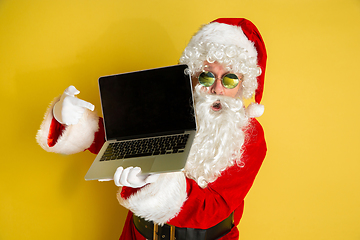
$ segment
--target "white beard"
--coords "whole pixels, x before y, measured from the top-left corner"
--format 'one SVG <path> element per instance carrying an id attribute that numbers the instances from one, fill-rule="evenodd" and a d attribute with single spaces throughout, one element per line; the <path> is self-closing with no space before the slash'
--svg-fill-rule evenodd
<path id="1" fill-rule="evenodd" d="M 187 177 L 193 179 L 204 189 L 210 183 L 214 181 L 220 176 L 222 171 L 235 164 L 244 165 L 241 159 L 241 148 L 244 142 L 244 133 L 242 129 L 247 125 L 249 119 L 246 115 L 244 106 L 242 100 L 229 97 L 209 94 L 203 91 L 201 86 L 197 85 L 194 92 L 195 112 L 196 112 L 198 131 L 195 137 L 185 169 Z M 220 100 L 222 109 L 219 111 L 213 111 L 211 107 L 217 100 Z"/>

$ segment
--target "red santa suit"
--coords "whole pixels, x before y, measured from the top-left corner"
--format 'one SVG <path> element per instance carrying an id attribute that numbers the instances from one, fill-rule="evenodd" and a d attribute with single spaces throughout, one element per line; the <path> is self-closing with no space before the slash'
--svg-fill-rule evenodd
<path id="1" fill-rule="evenodd" d="M 201 188 L 194 180 L 184 177 L 185 184 L 180 177 L 174 180 L 184 187 L 184 184 L 186 189 L 179 189 L 178 196 L 175 192 L 175 199 L 185 199 L 185 201 L 179 203 L 175 203 L 171 206 L 177 210 L 175 216 L 168 215 L 166 223 L 183 228 L 194 228 L 207 229 L 222 221 L 234 211 L 234 228 L 226 235 L 222 239 L 238 239 L 239 234 L 236 227 L 238 224 L 242 215 L 244 206 L 244 199 L 252 185 L 262 163 L 266 153 L 266 145 L 262 128 L 260 124 L 254 119 L 252 119 L 246 129 L 246 141 L 243 147 L 243 154 L 244 168 L 236 165 L 230 167 L 222 172 L 221 176 L 211 183 L 205 188 Z M 150 193 L 160 195 L 155 197 L 160 198 L 162 194 L 167 194 L 168 187 L 161 189 L 157 186 L 152 186 L 151 184 L 138 191 L 134 189 L 123 188 L 119 196 L 123 199 L 132 198 L 135 206 Z M 134 227 L 130 214 L 124 227 L 122 239 L 142 239 Z M 161 204 L 154 204 L 156 209 L 155 212 L 162 211 L 170 206 L 161 206 Z M 163 177 L 164 184 L 170 184 L 169 188 L 173 188 L 172 184 L 167 182 L 173 180 Z M 143 206 L 151 208 L 147 203 Z M 139 208 L 135 210 L 141 211 Z"/>
<path id="2" fill-rule="evenodd" d="M 196 181 L 187 177 L 184 172 L 161 174 L 157 181 L 140 188 L 135 189 L 127 187 L 121 187 L 118 196 L 119 203 L 130 210 L 120 239 L 146 239 L 135 228 L 133 220 L 133 214 L 162 225 L 167 224 L 180 228 L 201 229 L 209 229 L 227 218 L 233 213 L 233 229 L 220 239 L 238 239 L 239 235 L 237 226 L 242 216 L 244 207 L 244 199 L 251 187 L 264 159 L 266 152 L 266 146 L 263 129 L 257 120 L 251 117 L 260 115 L 248 110 L 249 120 L 243 128 L 244 136 L 244 143 L 241 147 L 241 161 L 244 165 L 233 164 L 222 171 L 215 181 L 209 182 L 206 187 L 200 187 Z M 76 125 L 64 126 L 57 122 L 52 115 L 53 106 L 58 100 L 56 98 L 46 113 L 44 120 L 37 135 L 37 141 L 46 151 L 65 154 L 71 154 L 83 151 L 87 149 L 93 153 L 98 153 L 105 140 L 102 120 L 94 112 L 86 110 L 80 122 Z M 259 54 L 259 47 L 257 42 L 258 36 L 255 40 L 246 34 L 250 41 L 254 42 L 257 51 L 258 65 L 265 71 L 266 52 L 264 48 Z M 259 85 L 255 96 L 256 102 L 260 102 L 264 77 L 264 71 L 257 79 Z M 244 33 L 247 27 L 256 33 L 251 24 L 246 20 L 241 20 L 244 24 L 243 29 Z M 228 21 L 219 18 L 218 22 Z M 241 25 L 237 20 L 235 25 Z M 229 24 L 233 24 L 233 20 L 230 20 Z M 249 23 L 252 27 L 248 27 Z"/>
<path id="3" fill-rule="evenodd" d="M 202 188 L 193 180 L 185 177 L 183 173 L 170 174 L 161 176 L 158 180 L 161 184 L 150 184 L 140 189 L 135 189 L 124 187 L 118 195 L 119 201 L 129 208 L 135 208 L 135 211 L 142 212 L 147 212 L 142 217 L 156 217 L 159 222 L 164 222 L 177 227 L 186 228 L 195 228 L 206 229 L 212 227 L 226 218 L 234 211 L 234 228 L 225 236 L 220 239 L 238 239 L 238 231 L 236 227 L 238 224 L 242 215 L 244 206 L 244 199 L 252 185 L 262 163 L 266 153 L 266 146 L 263 129 L 256 119 L 252 118 L 245 130 L 245 140 L 242 157 L 245 164 L 244 167 L 234 165 L 225 170 L 214 182 L 208 184 L 207 188 Z M 58 123 L 52 116 L 51 110 L 49 111 L 42 127 L 48 126 L 48 132 L 45 143 L 45 148 L 51 148 L 56 152 L 58 147 L 61 148 L 62 141 L 67 141 L 66 136 L 69 127 L 65 127 Z M 123 230 L 121 239 L 146 239 L 135 229 L 132 219 L 132 214 L 130 211 Z M 93 141 L 87 149 L 96 154 L 104 142 L 104 135 L 101 118 L 99 121 L 100 126 L 93 137 Z M 168 199 L 173 201 L 168 202 L 157 201 L 154 203 L 143 203 L 149 193 L 156 194 L 152 197 L 159 200 L 164 196 L 172 195 Z M 38 136 L 43 135 L 45 131 L 40 130 Z M 63 153 L 68 153 L 70 152 L 59 150 Z"/>

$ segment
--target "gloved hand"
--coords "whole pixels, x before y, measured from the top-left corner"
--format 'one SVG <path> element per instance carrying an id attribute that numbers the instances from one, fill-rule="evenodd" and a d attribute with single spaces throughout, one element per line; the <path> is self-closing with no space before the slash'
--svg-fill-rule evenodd
<path id="1" fill-rule="evenodd" d="M 77 124 L 81 118 L 85 111 L 85 109 L 94 110 L 94 105 L 90 103 L 80 99 L 74 96 L 80 93 L 75 87 L 71 85 L 65 90 L 60 99 L 53 107 L 53 115 L 58 122 L 62 124 L 70 125 Z"/>
<path id="2" fill-rule="evenodd" d="M 115 185 L 119 187 L 124 186 L 134 188 L 139 188 L 149 183 L 152 183 L 156 181 L 160 175 L 161 174 L 154 174 L 140 175 L 141 171 L 141 167 L 129 167 L 125 169 L 122 168 L 124 167 L 118 167 L 114 175 L 114 181 Z"/>

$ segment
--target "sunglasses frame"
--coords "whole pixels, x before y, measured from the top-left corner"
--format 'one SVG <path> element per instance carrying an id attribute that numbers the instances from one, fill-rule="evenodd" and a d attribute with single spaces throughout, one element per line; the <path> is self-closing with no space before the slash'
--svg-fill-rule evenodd
<path id="1" fill-rule="evenodd" d="M 233 89 L 237 87 L 240 82 L 241 80 L 242 82 L 241 78 L 239 78 L 237 74 L 231 73 L 228 73 L 224 74 L 221 78 L 222 86 L 228 89 Z M 219 78 L 216 78 L 215 74 L 213 72 L 209 71 L 207 71 L 203 70 L 198 76 L 198 81 L 201 85 L 205 87 L 209 87 L 213 85 L 216 81 Z M 224 82 L 224 78 L 228 75 L 230 75 L 228 74 L 235 75 L 237 77 L 238 81 L 236 85 L 232 88 L 229 88 L 225 86 Z M 214 80 L 212 84 L 208 86 L 206 86 L 200 82 L 200 76 L 205 73 L 211 73 L 212 77 L 213 75 Z"/>

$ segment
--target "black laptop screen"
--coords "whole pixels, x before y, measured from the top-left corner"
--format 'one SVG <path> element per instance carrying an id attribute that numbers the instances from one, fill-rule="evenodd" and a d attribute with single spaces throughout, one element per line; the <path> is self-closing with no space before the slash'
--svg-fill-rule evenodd
<path id="1" fill-rule="evenodd" d="M 136 137 L 145 137 L 158 135 L 158 133 L 176 133 L 185 130 L 195 130 L 196 126 L 192 99 L 191 82 L 190 77 L 184 73 L 187 65 L 177 65 L 168 67 L 135 72 L 102 77 L 99 80 L 99 86 L 107 140 L 117 139 L 118 140 Z"/>

